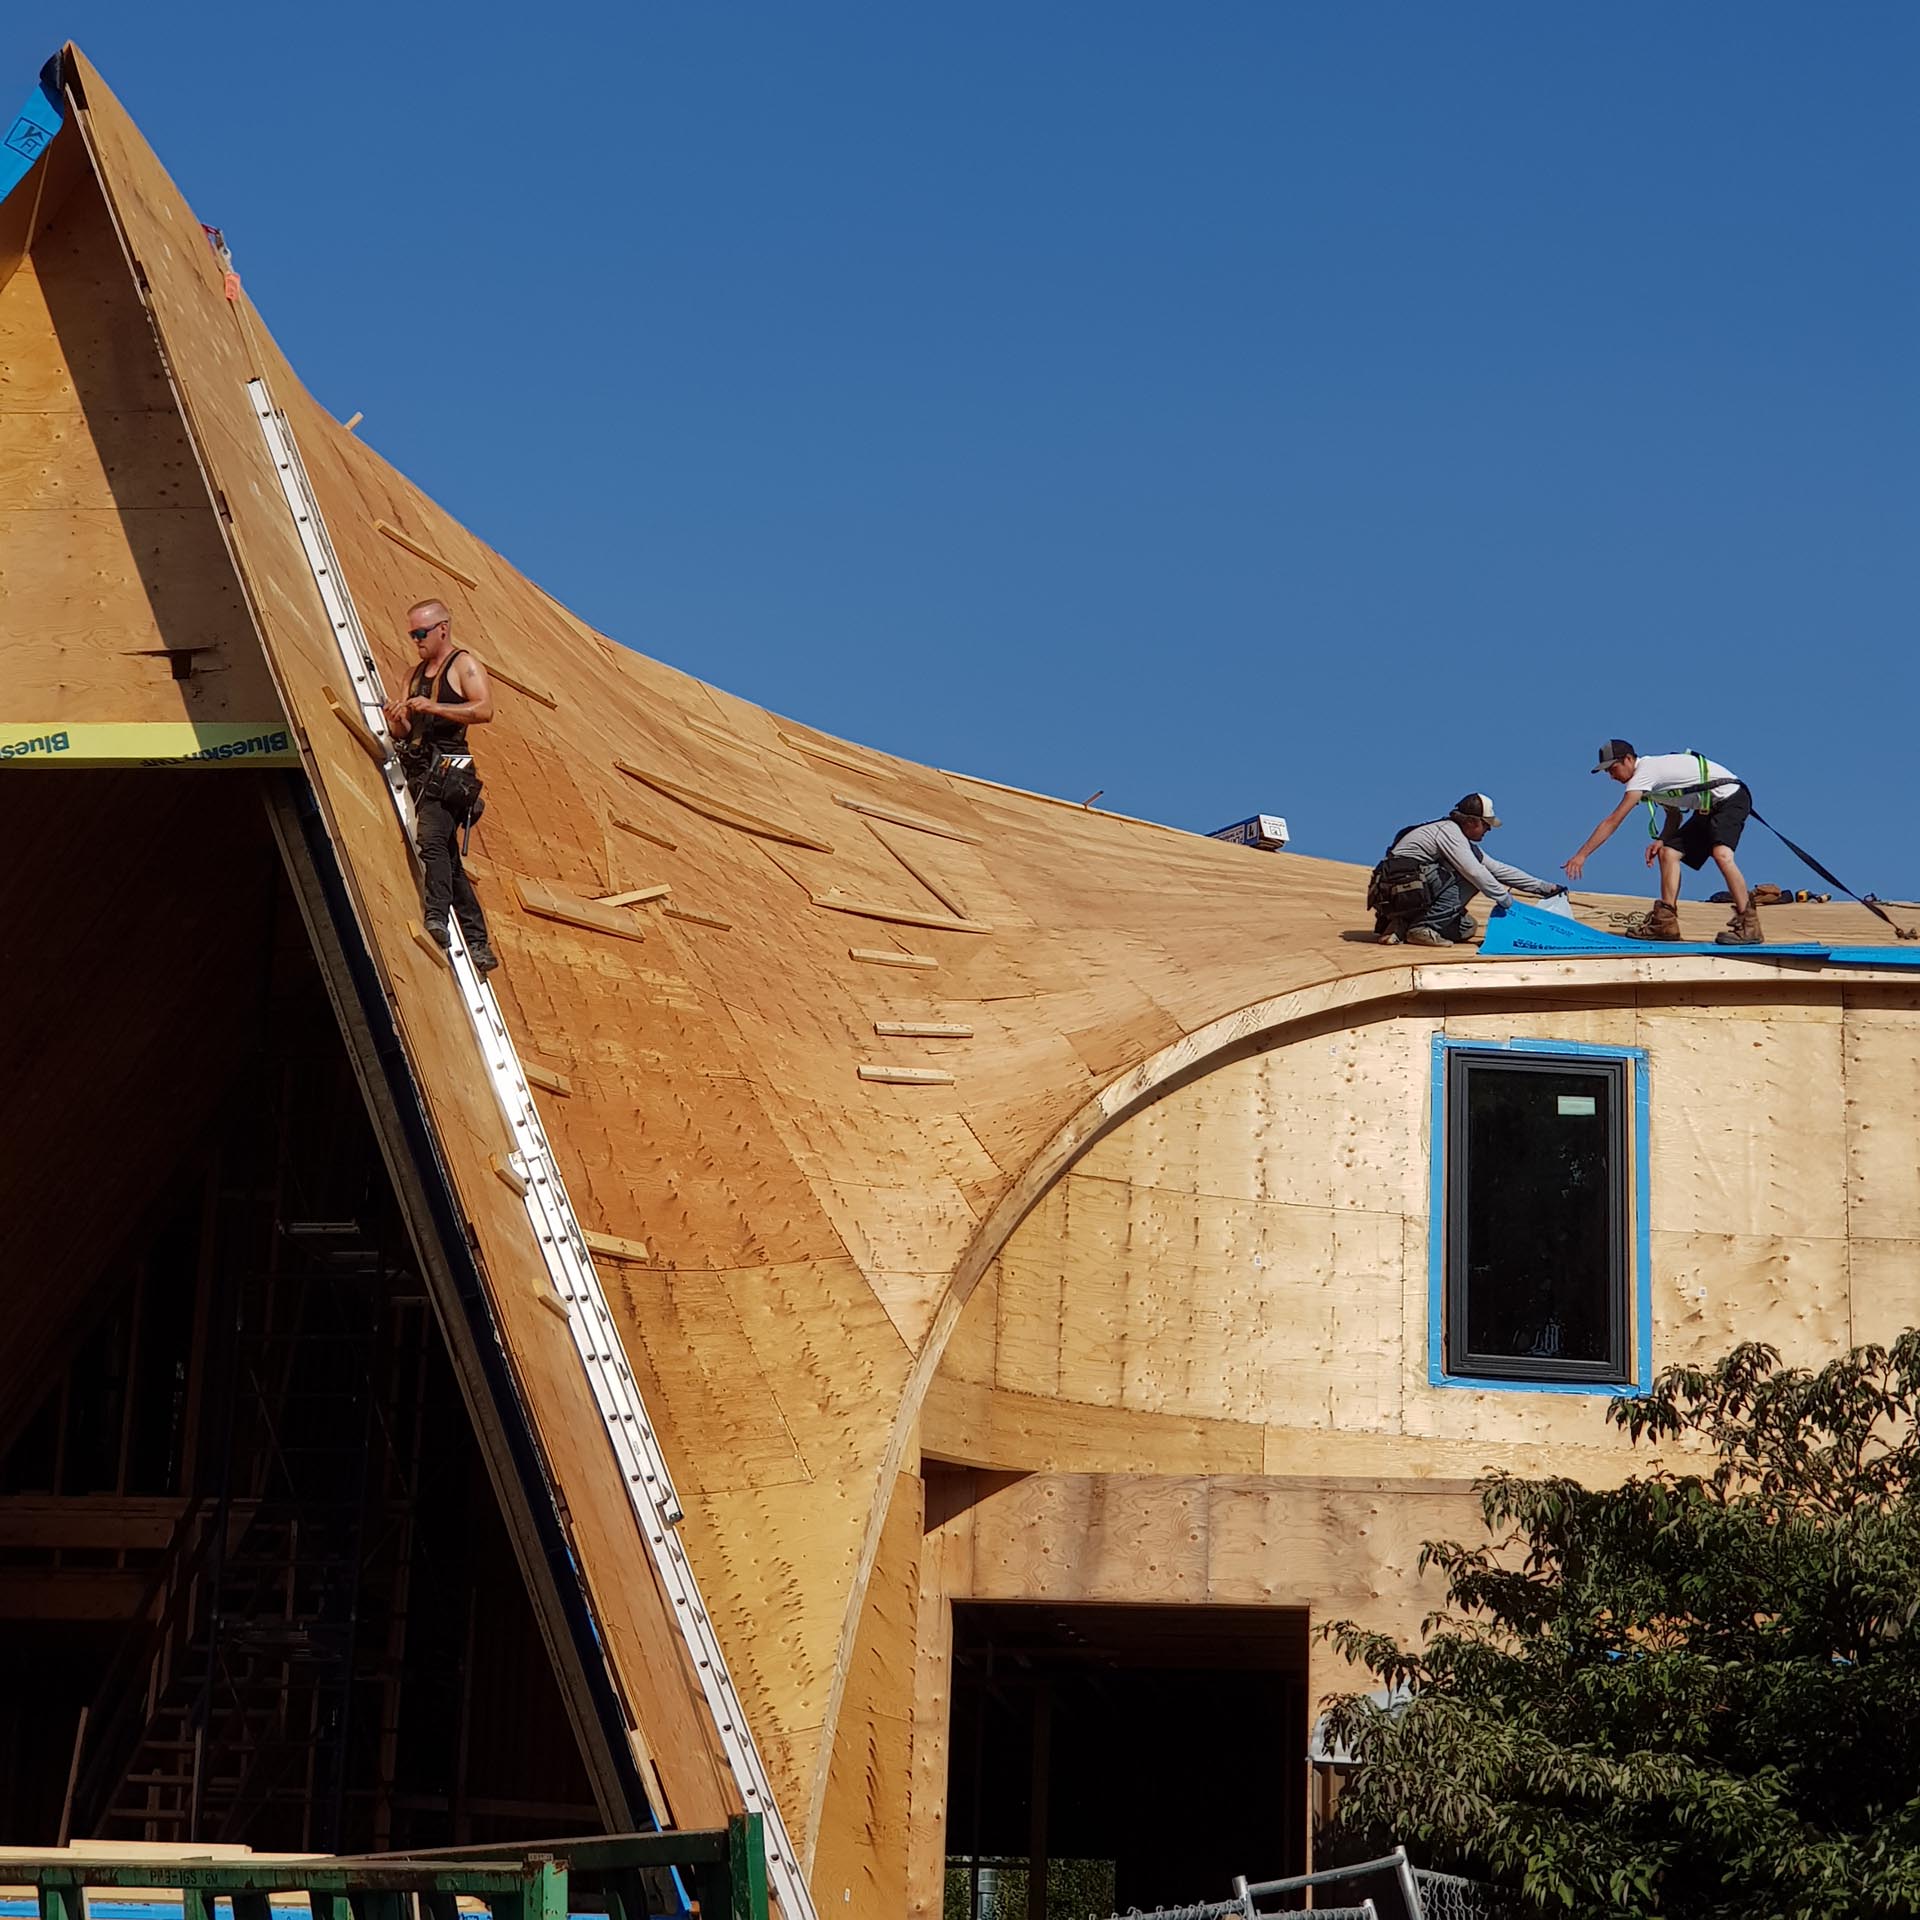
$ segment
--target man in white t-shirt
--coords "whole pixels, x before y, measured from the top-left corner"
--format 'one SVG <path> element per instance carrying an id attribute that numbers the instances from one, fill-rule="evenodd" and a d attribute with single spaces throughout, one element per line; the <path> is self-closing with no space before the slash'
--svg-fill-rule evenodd
<path id="1" fill-rule="evenodd" d="M 1579 880 L 1586 858 L 1608 839 L 1638 805 L 1645 803 L 1653 823 L 1645 863 L 1660 866 L 1660 896 L 1646 916 L 1625 929 L 1631 937 L 1659 941 L 1681 940 L 1677 911 L 1683 865 L 1697 871 L 1711 859 L 1724 877 L 1735 910 L 1728 927 L 1715 938 L 1722 945 L 1761 944 L 1759 917 L 1734 855 L 1753 804 L 1746 784 L 1723 766 L 1696 752 L 1640 756 L 1629 742 L 1616 738 L 1602 743 L 1593 772 L 1605 772 L 1627 790 L 1618 804 L 1563 867 L 1571 882 Z M 1663 826 L 1654 809 L 1664 812 Z"/>

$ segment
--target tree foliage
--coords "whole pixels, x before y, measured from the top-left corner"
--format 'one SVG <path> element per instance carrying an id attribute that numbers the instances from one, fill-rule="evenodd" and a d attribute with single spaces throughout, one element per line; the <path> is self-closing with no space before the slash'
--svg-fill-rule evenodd
<path id="1" fill-rule="evenodd" d="M 1449 1598 L 1416 1651 L 1347 1622 L 1325 1629 L 1337 1647 L 1406 1700 L 1386 1710 L 1360 1695 L 1333 1703 L 1328 1728 L 1360 1762 L 1335 1818 L 1335 1845 L 1401 1840 L 1439 1865 L 1510 1888 L 1522 1910 L 1712 1920 L 1793 1920 L 1920 1914 L 1920 1332 L 1885 1348 L 1864 1346 L 1814 1372 L 1783 1367 L 1773 1348 L 1746 1344 L 1713 1367 L 1669 1369 L 1646 1397 L 1615 1402 L 1608 1415 L 1636 1438 L 1672 1451 L 1617 1489 L 1497 1475 L 1479 1485 L 1488 1541 L 1428 1543 L 1421 1562 L 1445 1575 Z"/>

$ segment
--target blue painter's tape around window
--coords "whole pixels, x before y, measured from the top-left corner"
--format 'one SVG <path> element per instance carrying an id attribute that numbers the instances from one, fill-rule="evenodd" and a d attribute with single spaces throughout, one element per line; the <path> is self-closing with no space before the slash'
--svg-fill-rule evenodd
<path id="1" fill-rule="evenodd" d="M 1503 1040 L 1459 1039 L 1437 1034 L 1432 1039 L 1430 1102 L 1429 1310 L 1428 1379 L 1436 1387 L 1523 1394 L 1578 1395 L 1605 1398 L 1639 1397 L 1650 1389 L 1652 1374 L 1652 1311 L 1650 1225 L 1648 1199 L 1650 1170 L 1648 1057 L 1645 1049 L 1526 1038 Z M 1564 1058 L 1631 1062 L 1629 1126 L 1632 1216 L 1630 1276 L 1634 1378 L 1625 1384 L 1519 1380 L 1454 1374 L 1446 1370 L 1446 1140 L 1447 1063 L 1450 1053 L 1496 1054 L 1504 1052 Z"/>

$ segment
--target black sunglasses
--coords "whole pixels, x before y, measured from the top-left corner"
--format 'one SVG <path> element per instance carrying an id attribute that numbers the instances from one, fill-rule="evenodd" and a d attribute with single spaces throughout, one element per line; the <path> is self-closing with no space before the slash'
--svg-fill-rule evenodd
<path id="1" fill-rule="evenodd" d="M 424 640 L 440 626 L 446 622 L 437 622 L 428 627 L 409 629 L 409 637 L 416 642 Z"/>

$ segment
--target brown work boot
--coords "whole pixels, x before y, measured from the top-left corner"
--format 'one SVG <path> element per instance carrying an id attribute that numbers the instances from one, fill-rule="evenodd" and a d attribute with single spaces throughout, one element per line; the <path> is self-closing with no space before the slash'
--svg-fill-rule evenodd
<path id="1" fill-rule="evenodd" d="M 1676 909 L 1662 900 L 1654 903 L 1646 915 L 1628 925 L 1624 930 L 1626 937 L 1648 941 L 1677 942 L 1683 939 Z"/>
<path id="2" fill-rule="evenodd" d="M 1763 939 L 1758 910 L 1750 901 L 1747 907 L 1736 914 L 1727 928 L 1716 936 L 1716 944 L 1731 946 L 1748 946 L 1762 944 Z"/>

